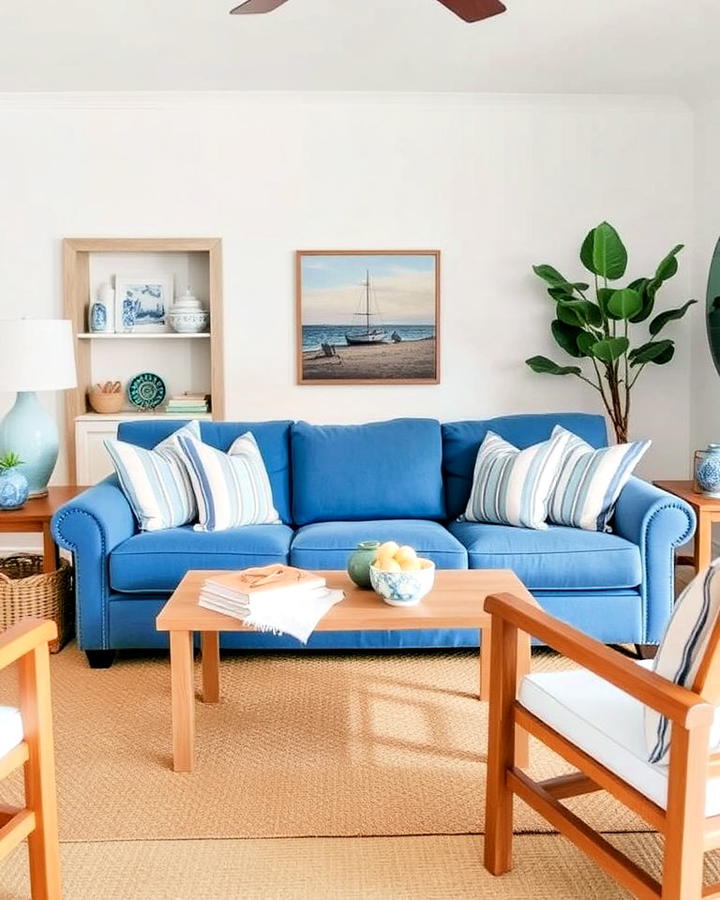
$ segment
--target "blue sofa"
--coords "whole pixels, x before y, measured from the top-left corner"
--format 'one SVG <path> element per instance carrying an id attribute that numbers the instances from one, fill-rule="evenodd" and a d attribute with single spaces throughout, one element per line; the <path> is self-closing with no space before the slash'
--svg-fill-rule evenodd
<path id="1" fill-rule="evenodd" d="M 606 643 L 658 643 L 673 603 L 673 550 L 694 534 L 693 510 L 682 501 L 635 477 L 625 486 L 617 505 L 611 534 L 554 526 L 542 531 L 457 521 L 469 497 L 476 452 L 489 428 L 521 448 L 547 438 L 558 422 L 596 447 L 607 443 L 604 418 L 585 414 L 511 415 L 483 421 L 441 423 L 431 419 L 404 419 L 350 426 L 315 426 L 300 421 L 201 423 L 202 440 L 225 450 L 241 432 L 252 430 L 266 463 L 281 524 L 245 527 L 216 533 L 196 533 L 190 525 L 161 532 L 141 533 L 114 475 L 86 491 L 57 511 L 52 526 L 57 543 L 73 552 L 76 576 L 78 642 L 93 665 L 109 665 L 116 648 L 162 648 L 168 638 L 153 627 L 158 612 L 187 569 L 220 569 L 283 562 L 311 569 L 344 569 L 350 552 L 364 539 L 393 540 L 412 545 L 442 568 L 509 568 L 515 571 L 545 609 Z M 384 633 L 378 632 L 320 633 L 312 637 L 307 647 L 319 649 L 442 647 L 477 646 L 478 631 L 460 629 Z M 151 419 L 120 423 L 119 438 L 150 449 L 181 425 L 181 421 Z M 281 649 L 300 647 L 296 640 L 260 633 L 223 634 L 224 647 Z"/>

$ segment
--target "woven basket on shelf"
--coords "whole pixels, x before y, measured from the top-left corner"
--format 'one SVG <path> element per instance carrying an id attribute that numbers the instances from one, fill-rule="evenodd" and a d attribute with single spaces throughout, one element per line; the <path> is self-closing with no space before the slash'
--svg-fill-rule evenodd
<path id="1" fill-rule="evenodd" d="M 31 554 L 17 554 L 0 560 L 0 632 L 10 627 L 22 618 L 31 617 L 55 620 L 58 628 L 58 640 L 50 643 L 50 651 L 56 654 L 71 635 L 73 622 L 72 579 L 72 567 L 65 559 L 61 560 L 59 570 L 46 574 L 42 570 L 43 556 Z"/>

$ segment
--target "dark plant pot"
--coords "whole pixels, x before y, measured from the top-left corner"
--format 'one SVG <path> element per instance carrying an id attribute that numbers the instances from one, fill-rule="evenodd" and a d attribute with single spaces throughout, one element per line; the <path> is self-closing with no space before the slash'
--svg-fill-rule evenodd
<path id="1" fill-rule="evenodd" d="M 370 574 L 370 566 L 374 561 L 376 557 L 380 542 L 370 540 L 359 543 L 357 548 L 349 558 L 347 566 L 347 572 L 352 581 L 359 587 L 363 589 L 371 589 Z"/>

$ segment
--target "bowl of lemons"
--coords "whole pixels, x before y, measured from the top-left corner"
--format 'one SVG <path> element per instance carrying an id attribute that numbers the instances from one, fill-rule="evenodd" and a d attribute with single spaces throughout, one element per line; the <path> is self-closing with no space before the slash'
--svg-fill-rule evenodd
<path id="1" fill-rule="evenodd" d="M 435 565 L 431 560 L 418 557 L 415 549 L 408 545 L 399 546 L 395 541 L 388 541 L 380 545 L 374 562 L 370 567 L 370 578 L 373 589 L 390 605 L 406 607 L 418 604 L 433 586 L 435 574 Z"/>

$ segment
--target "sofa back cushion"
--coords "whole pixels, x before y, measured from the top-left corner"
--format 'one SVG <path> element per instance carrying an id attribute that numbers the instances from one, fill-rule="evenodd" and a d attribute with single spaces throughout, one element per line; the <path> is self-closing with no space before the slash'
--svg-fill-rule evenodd
<path id="1" fill-rule="evenodd" d="M 226 452 L 237 438 L 250 430 L 257 442 L 270 480 L 274 505 L 282 521 L 287 524 L 291 522 L 290 487 L 290 455 L 289 446 L 291 421 L 249 422 L 217 422 L 201 421 L 200 426 L 201 441 Z M 121 422 L 118 429 L 118 439 L 150 449 L 184 424 L 184 420 L 157 419 L 157 420 Z"/>
<path id="2" fill-rule="evenodd" d="M 358 425 L 318 426 L 298 421 L 292 429 L 293 519 L 298 526 L 321 521 L 355 521 L 367 519 L 418 518 L 438 520 L 444 518 L 445 512 L 441 465 L 442 461 L 442 440 L 438 420 L 405 418 L 382 422 Z"/>
<path id="3" fill-rule="evenodd" d="M 559 425 L 582 438 L 594 448 L 605 446 L 607 442 L 606 424 L 603 416 L 578 413 L 553 413 L 549 414 L 530 414 L 499 417 L 492 419 L 454 422 L 442 424 L 443 456 L 443 473 L 446 493 L 447 515 L 449 519 L 455 519 L 465 511 L 472 487 L 473 472 L 478 450 L 488 431 L 492 431 L 521 450 L 529 446 L 549 439 L 555 426 Z"/>

